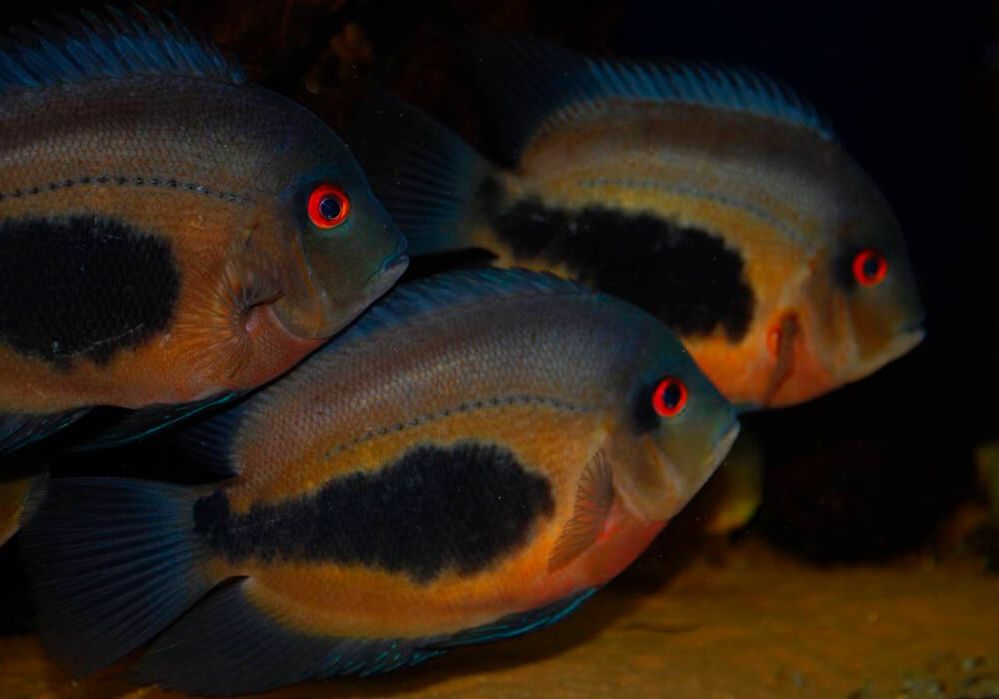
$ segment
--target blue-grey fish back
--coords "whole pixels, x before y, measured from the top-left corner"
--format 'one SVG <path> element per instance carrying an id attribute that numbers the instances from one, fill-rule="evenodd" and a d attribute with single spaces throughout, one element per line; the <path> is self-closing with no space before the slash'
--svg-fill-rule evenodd
<path id="1" fill-rule="evenodd" d="M 153 14 L 139 8 L 130 13 L 108 7 L 106 18 L 84 11 L 79 19 L 61 16 L 58 26 L 38 23 L 33 29 L 13 30 L 0 47 L 0 92 L 22 89 L 36 89 L 91 80 L 116 79 L 137 75 L 153 76 L 180 75 L 209 79 L 232 84 L 244 84 L 246 78 L 241 68 L 227 60 L 216 46 L 187 28 L 171 14 Z"/>

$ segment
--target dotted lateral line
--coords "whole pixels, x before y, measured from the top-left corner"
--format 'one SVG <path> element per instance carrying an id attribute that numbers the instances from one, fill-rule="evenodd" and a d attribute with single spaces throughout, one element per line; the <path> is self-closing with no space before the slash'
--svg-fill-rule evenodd
<path id="1" fill-rule="evenodd" d="M 87 176 L 76 178 L 69 178 L 44 185 L 15 190 L 11 192 L 0 192 L 0 202 L 9 199 L 13 199 L 80 186 L 96 186 L 107 185 L 140 187 L 145 186 L 189 191 L 220 200 L 233 203 L 241 203 L 249 200 L 233 193 L 215 190 L 193 182 L 186 182 L 175 178 L 149 177 L 134 177 L 103 175 L 93 177 Z"/>
<path id="2" fill-rule="evenodd" d="M 539 405 L 576 413 L 588 413 L 593 409 L 554 399 L 545 397 L 522 395 L 472 401 L 434 413 L 420 416 L 402 422 L 368 431 L 357 437 L 326 452 L 323 458 L 328 459 L 372 439 L 403 431 L 448 418 L 453 415 L 489 408 L 496 408 L 517 405 Z"/>

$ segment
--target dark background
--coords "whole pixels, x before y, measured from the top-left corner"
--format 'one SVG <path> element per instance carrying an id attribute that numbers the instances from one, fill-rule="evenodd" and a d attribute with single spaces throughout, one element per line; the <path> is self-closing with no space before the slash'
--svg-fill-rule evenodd
<path id="1" fill-rule="evenodd" d="M 864 381 L 801 407 L 747 417 L 746 423 L 761 440 L 766 458 L 764 506 L 751 528 L 783 547 L 819 561 L 880 559 L 925 545 L 956 503 L 976 497 L 971 456 L 974 445 L 999 438 L 995 397 L 999 388 L 999 313 L 996 306 L 994 248 L 999 157 L 999 6 L 985 2 L 912 3 L 769 0 L 765 2 L 636 0 L 629 2 L 411 2 L 403 0 L 224 2 L 156 2 L 212 37 L 241 61 L 253 79 L 300 100 L 338 126 L 368 86 L 383 83 L 432 112 L 488 152 L 490 131 L 479 98 L 448 39 L 469 31 L 531 32 L 591 54 L 682 58 L 746 65 L 784 79 L 828 114 L 846 149 L 872 174 L 894 206 L 906 233 L 927 312 L 927 340 L 913 353 Z M 0 25 L 10 26 L 49 16 L 52 10 L 74 11 L 82 3 L 36 2 L 0 9 Z M 0 550 L 0 572 L 10 584 L 19 584 L 14 551 Z M 99 457 L 112 472 L 145 457 L 138 455 Z M 14 617 L 27 619 L 23 595 L 14 594 Z"/>

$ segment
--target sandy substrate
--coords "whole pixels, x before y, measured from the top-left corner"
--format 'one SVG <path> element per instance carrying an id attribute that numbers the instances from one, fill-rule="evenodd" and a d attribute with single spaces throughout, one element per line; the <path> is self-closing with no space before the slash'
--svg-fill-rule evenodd
<path id="1" fill-rule="evenodd" d="M 747 542 L 713 557 L 698 555 L 674 572 L 666 568 L 666 541 L 573 617 L 555 627 L 519 640 L 459 651 L 415 669 L 368 680 L 343 680 L 299 686 L 267 695 L 287 699 L 319 696 L 340 699 L 352 697 L 664 697 L 686 699 L 814 697 L 915 699 L 999 697 L 999 576 L 984 573 L 979 561 L 932 562 L 914 557 L 888 566 L 818 568 L 775 553 L 759 543 Z M 83 681 L 72 681 L 46 660 L 35 638 L 0 639 L 0 697 L 148 698 L 176 696 L 128 686 L 112 672 Z"/>

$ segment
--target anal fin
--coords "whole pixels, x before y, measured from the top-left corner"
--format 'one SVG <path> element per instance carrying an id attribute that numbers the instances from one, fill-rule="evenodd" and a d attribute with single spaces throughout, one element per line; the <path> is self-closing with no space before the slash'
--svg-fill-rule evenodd
<path id="1" fill-rule="evenodd" d="M 513 638 L 545 628 L 565 618 L 574 612 L 597 592 L 598 588 L 587 588 L 542 607 L 524 612 L 507 615 L 492 623 L 461 632 L 441 641 L 424 645 L 425 650 L 440 650 Z"/>
<path id="2" fill-rule="evenodd" d="M 366 675 L 380 673 L 418 663 L 443 651 L 418 649 L 419 639 L 370 639 L 324 636 L 295 629 L 268 615 L 253 602 L 254 580 L 243 578 L 223 585 L 200 602 L 157 640 L 135 668 L 132 679 L 143 684 L 152 683 L 166 688 L 207 695 L 238 695 L 259 692 L 307 680 L 346 675 Z"/>
<path id="3" fill-rule="evenodd" d="M 454 634 L 425 637 L 388 639 L 324 636 L 297 629 L 269 615 L 254 603 L 254 580 L 244 577 L 217 588 L 157 639 L 135 668 L 132 678 L 136 682 L 205 695 L 237 695 L 260 692 L 307 680 L 353 675 L 360 676 L 379 674 L 420 663 L 456 647 L 516 637 L 555 623 L 575 610 L 594 593 L 596 589 L 587 589 L 538 609 L 505 616 L 493 623 Z"/>

